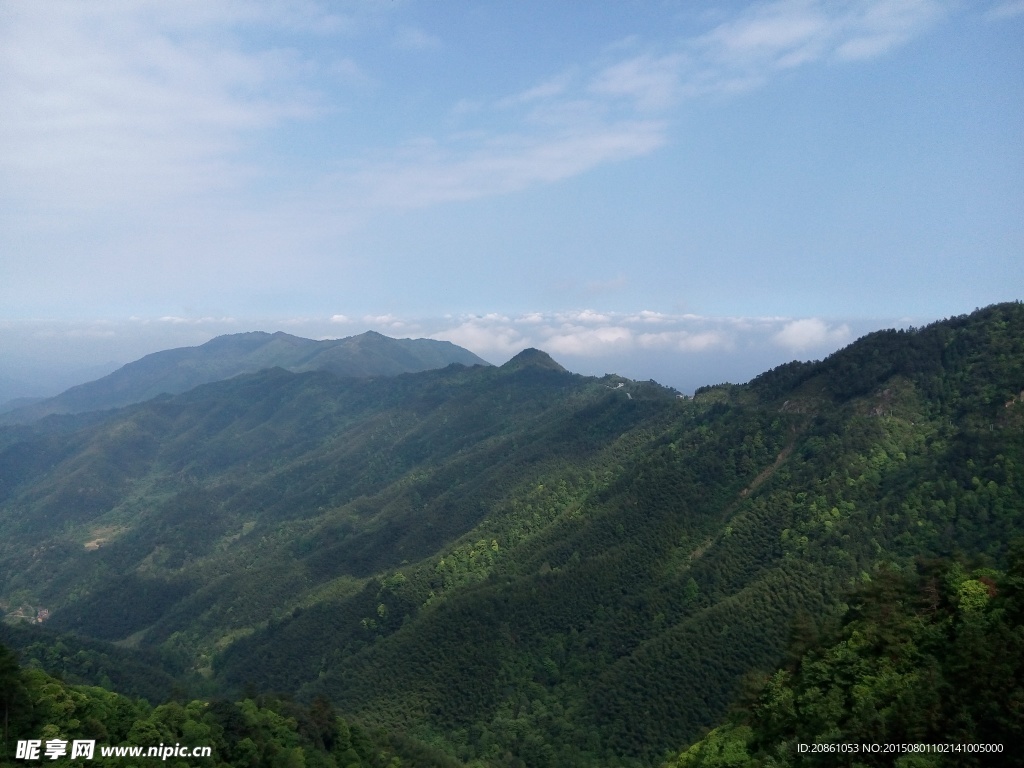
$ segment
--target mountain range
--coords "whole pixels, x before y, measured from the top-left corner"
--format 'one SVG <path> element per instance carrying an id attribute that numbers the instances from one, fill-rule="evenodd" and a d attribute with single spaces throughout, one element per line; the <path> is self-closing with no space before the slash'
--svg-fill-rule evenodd
<path id="1" fill-rule="evenodd" d="M 850 615 L 853 591 L 931 557 L 963 561 L 961 576 L 947 578 L 949 595 L 998 585 L 1013 542 L 1024 530 L 1024 304 L 1009 302 L 917 329 L 874 332 L 821 362 L 790 362 L 741 385 L 706 386 L 689 398 L 652 382 L 573 375 L 540 350 L 526 350 L 503 366 L 459 365 L 369 379 L 318 370 L 263 369 L 111 410 L 62 415 L 0 428 L 0 605 L 9 619 L 0 639 L 66 678 L 114 684 L 134 696 L 175 686 L 212 698 L 275 691 L 303 702 L 328 701 L 345 717 L 437 751 L 452 764 L 483 766 L 654 766 L 698 742 L 679 765 L 713 765 L 713 744 L 697 740 L 722 721 L 752 683 L 784 661 L 800 628 L 837 625 Z"/>
<path id="2" fill-rule="evenodd" d="M 0 415 L 0 423 L 26 423 L 50 414 L 78 413 L 119 407 L 147 400 L 161 394 L 178 394 L 203 384 L 275 367 L 295 372 L 320 370 L 344 377 L 375 377 L 440 368 L 453 363 L 469 365 L 490 365 L 474 354 L 449 342 L 426 339 L 394 339 L 372 331 L 343 339 L 315 341 L 282 333 L 252 332 L 219 336 L 202 345 L 155 352 L 125 366 L 102 378 L 73 387 L 54 397 L 33 402 Z"/>

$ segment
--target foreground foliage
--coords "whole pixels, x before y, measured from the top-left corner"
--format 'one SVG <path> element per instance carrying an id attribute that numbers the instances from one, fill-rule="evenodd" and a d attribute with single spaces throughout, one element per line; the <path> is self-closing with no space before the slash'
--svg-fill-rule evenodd
<path id="1" fill-rule="evenodd" d="M 93 740 L 96 744 L 92 760 L 69 757 L 70 752 L 56 759 L 60 765 L 84 766 L 101 759 L 100 748 L 105 746 L 150 747 L 160 746 L 211 747 L 210 758 L 117 758 L 120 765 L 232 768 L 391 768 L 448 765 L 449 761 L 424 747 L 402 741 L 396 748 L 383 733 L 368 730 L 337 715 L 328 701 L 318 698 L 307 706 L 285 700 L 262 697 L 237 701 L 171 701 L 155 706 L 94 686 L 69 685 L 35 668 L 20 668 L 13 652 L 0 644 L 0 760 L 0 766 L 40 764 L 15 757 L 18 740 L 53 741 Z M 41 762 L 51 763 L 41 751 Z"/>

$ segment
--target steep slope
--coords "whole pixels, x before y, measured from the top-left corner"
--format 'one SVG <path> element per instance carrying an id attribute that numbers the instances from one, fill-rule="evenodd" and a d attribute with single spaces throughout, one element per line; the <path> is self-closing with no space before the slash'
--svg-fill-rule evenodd
<path id="1" fill-rule="evenodd" d="M 1024 305 L 1003 304 L 917 330 L 874 333 L 822 362 L 784 365 L 743 386 L 708 387 L 688 401 L 654 384 L 574 377 L 540 351 L 527 351 L 500 368 L 448 369 L 368 381 L 276 369 L 209 385 L 111 413 L 58 418 L 0 432 L 0 596 L 9 606 L 48 607 L 50 626 L 176 656 L 218 690 L 273 689 L 308 698 L 325 693 L 345 714 L 440 745 L 460 758 L 497 766 L 652 765 L 718 722 L 749 673 L 770 669 L 783 657 L 794 620 L 840 613 L 849 584 L 870 579 L 880 565 L 958 550 L 1002 563 L 1008 542 L 1024 530 Z"/>
<path id="2" fill-rule="evenodd" d="M 489 364 L 470 352 L 448 342 L 425 339 L 394 339 L 372 332 L 337 340 L 314 341 L 281 333 L 251 332 L 218 337 L 200 346 L 175 349 L 154 353 L 127 365 L 100 379 L 74 387 L 55 397 L 36 402 L 0 416 L 0 423 L 26 423 L 50 414 L 67 414 L 119 407 L 147 400 L 160 394 L 178 394 L 199 385 L 265 369 L 278 367 L 297 372 L 323 370 L 342 376 L 371 377 L 442 368 L 453 363 L 470 366 Z"/>

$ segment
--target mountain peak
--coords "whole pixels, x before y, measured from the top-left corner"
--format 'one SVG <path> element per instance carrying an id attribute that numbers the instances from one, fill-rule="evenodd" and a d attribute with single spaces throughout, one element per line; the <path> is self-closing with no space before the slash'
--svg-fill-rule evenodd
<path id="1" fill-rule="evenodd" d="M 505 370 L 518 370 L 529 367 L 534 368 L 538 368 L 562 372 L 566 372 L 566 369 L 558 363 L 547 353 L 541 350 L 534 348 L 526 348 L 500 367 Z"/>

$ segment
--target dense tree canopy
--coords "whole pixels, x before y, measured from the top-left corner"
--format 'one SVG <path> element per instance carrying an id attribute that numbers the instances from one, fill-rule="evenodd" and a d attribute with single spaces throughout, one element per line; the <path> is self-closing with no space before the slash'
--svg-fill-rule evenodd
<path id="1" fill-rule="evenodd" d="M 671 768 L 783 766 L 1019 766 L 1019 745 L 1024 743 L 1024 541 L 1018 539 L 1006 573 L 987 568 L 970 569 L 951 561 L 921 561 L 914 572 L 882 570 L 850 597 L 850 607 L 837 625 L 823 628 L 818 638 L 804 634 L 796 639 L 790 664 L 767 677 L 759 689 L 730 719 L 671 762 Z M 867 745 L 880 745 L 880 751 L 872 752 Z"/>

